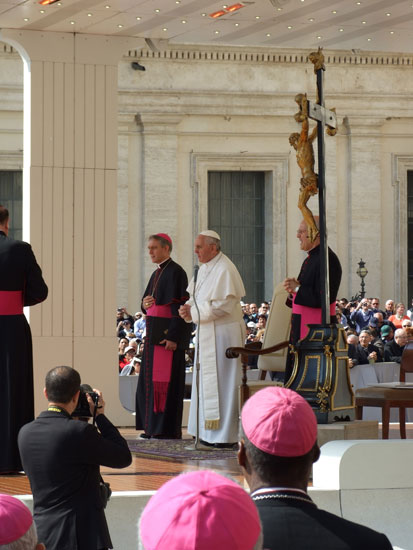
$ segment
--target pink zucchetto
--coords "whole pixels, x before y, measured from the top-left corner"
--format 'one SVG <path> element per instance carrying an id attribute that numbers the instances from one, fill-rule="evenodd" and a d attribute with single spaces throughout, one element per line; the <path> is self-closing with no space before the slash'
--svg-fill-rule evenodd
<path id="1" fill-rule="evenodd" d="M 156 236 L 160 237 L 166 240 L 171 244 L 172 244 L 172 240 L 170 236 L 168 234 L 164 233 L 157 233 Z"/>
<path id="2" fill-rule="evenodd" d="M 27 532 L 33 523 L 32 514 L 25 504 L 16 498 L 9 495 L 0 494 L 0 545 L 6 545 L 18 540 Z"/>
<path id="3" fill-rule="evenodd" d="M 246 436 L 253 445 L 265 453 L 282 457 L 297 457 L 308 453 L 314 445 L 317 439 L 317 421 L 313 410 L 304 398 L 296 392 L 282 387 L 268 387 L 254 394 L 245 404 L 242 410 L 241 417 L 242 426 Z"/>
<path id="4" fill-rule="evenodd" d="M 140 521 L 140 536 L 145 550 L 252 550 L 260 537 L 261 527 L 257 510 L 249 495 L 235 482 L 211 471 L 198 471 L 180 475 L 164 484 L 149 501 L 142 514 Z"/>

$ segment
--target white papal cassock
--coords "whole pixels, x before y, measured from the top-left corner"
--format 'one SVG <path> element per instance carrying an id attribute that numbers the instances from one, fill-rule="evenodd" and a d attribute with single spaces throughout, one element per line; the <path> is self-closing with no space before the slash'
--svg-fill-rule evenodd
<path id="1" fill-rule="evenodd" d="M 195 291 L 195 295 L 199 310 L 199 316 L 193 300 L 193 279 L 189 282 L 188 291 L 190 295 L 191 315 L 194 322 L 200 325 L 200 409 L 199 438 L 210 443 L 235 443 L 238 439 L 238 389 L 242 376 L 240 359 L 227 359 L 224 353 L 228 347 L 243 346 L 245 339 L 245 329 L 240 302 L 245 293 L 244 285 L 236 267 L 227 256 L 220 252 L 217 256 L 200 267 Z M 194 371 L 188 431 L 192 435 L 196 435 L 196 376 Z"/>

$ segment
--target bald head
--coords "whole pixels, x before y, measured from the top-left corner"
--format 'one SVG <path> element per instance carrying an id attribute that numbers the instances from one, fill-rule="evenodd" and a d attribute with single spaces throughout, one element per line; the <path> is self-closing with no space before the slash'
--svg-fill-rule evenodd
<path id="1" fill-rule="evenodd" d="M 307 251 L 307 252 L 320 245 L 320 238 L 319 234 L 313 242 L 312 242 L 309 235 L 307 223 L 303 220 L 302 220 L 297 231 L 297 237 L 300 242 L 300 246 L 301 250 Z M 314 219 L 317 229 L 319 229 L 319 216 L 314 216 Z"/>

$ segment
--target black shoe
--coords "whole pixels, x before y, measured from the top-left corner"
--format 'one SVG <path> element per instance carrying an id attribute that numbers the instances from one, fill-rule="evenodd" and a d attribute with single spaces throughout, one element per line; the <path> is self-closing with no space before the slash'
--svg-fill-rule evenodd
<path id="1" fill-rule="evenodd" d="M 143 439 L 150 439 L 151 437 L 151 436 L 143 432 L 144 433 L 142 433 L 138 436 Z"/>
<path id="2" fill-rule="evenodd" d="M 151 437 L 155 439 L 166 440 L 170 440 L 174 439 L 174 440 L 178 439 L 182 439 L 182 437 L 177 435 L 166 435 L 160 434 L 158 435 L 154 435 Z"/>
<path id="3" fill-rule="evenodd" d="M 213 446 L 218 449 L 225 449 L 236 450 L 238 445 L 237 443 L 215 443 Z"/>
<path id="4" fill-rule="evenodd" d="M 199 443 L 200 443 L 205 446 L 212 447 L 214 447 L 214 444 L 203 440 L 201 439 L 199 439 Z"/>

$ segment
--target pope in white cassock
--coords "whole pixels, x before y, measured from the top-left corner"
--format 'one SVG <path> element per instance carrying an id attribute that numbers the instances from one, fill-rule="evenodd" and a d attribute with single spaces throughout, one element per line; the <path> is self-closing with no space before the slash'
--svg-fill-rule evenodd
<path id="1" fill-rule="evenodd" d="M 245 338 L 245 325 L 243 321 L 240 300 L 245 294 L 244 286 L 238 270 L 228 257 L 220 251 L 220 236 L 214 231 L 207 230 L 200 233 L 195 241 L 195 252 L 201 264 L 195 289 L 195 295 L 199 310 L 199 316 L 193 300 L 194 279 L 190 281 L 188 288 L 190 300 L 179 309 L 179 315 L 188 322 L 199 323 L 200 376 L 199 435 L 201 443 L 207 443 L 222 447 L 229 446 L 238 441 L 238 387 L 241 383 L 241 366 L 240 359 L 227 359 L 225 353 L 228 347 L 243 346 Z M 188 431 L 191 435 L 196 435 L 196 381 L 194 375 L 193 381 Z"/>

